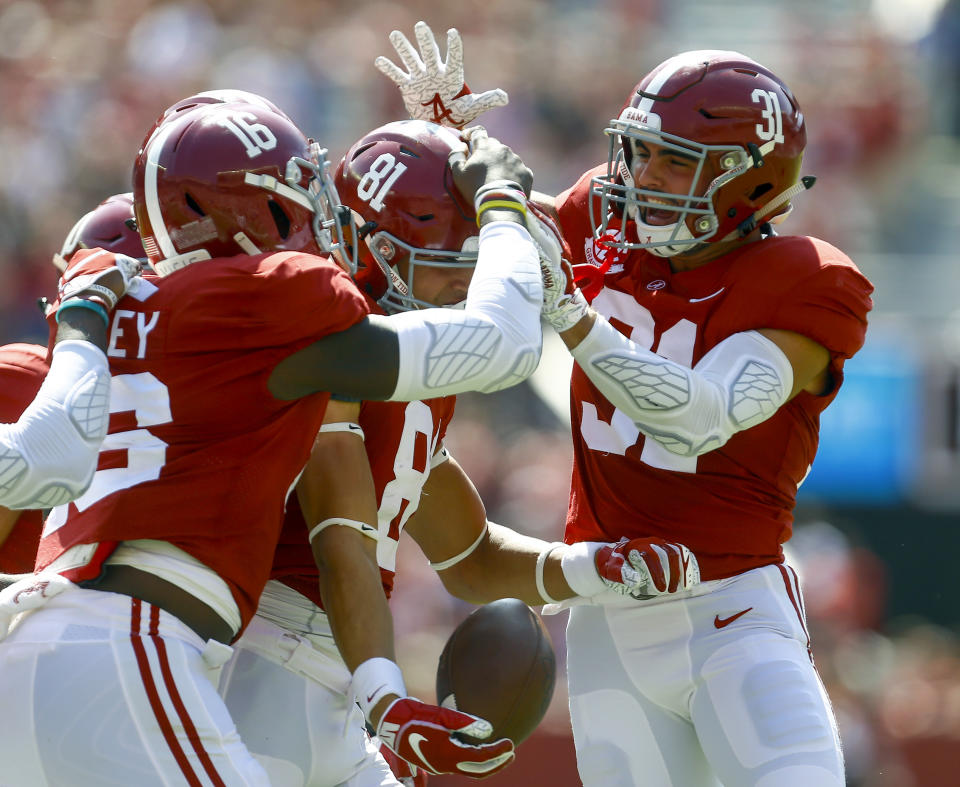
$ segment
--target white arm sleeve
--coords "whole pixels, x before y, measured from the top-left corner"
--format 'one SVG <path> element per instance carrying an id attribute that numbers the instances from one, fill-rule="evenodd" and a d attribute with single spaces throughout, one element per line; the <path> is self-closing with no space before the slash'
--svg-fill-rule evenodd
<path id="1" fill-rule="evenodd" d="M 659 443 L 673 453 L 685 456 L 697 456 L 722 446 L 734 434 L 764 421 L 786 402 L 793 385 L 793 371 L 790 362 L 777 345 L 756 331 L 741 332 L 728 337 L 714 347 L 691 369 L 639 347 L 602 319 L 597 319 L 589 334 L 571 353 L 593 383 L 609 401 L 634 421 L 643 434 Z"/>
<path id="2" fill-rule="evenodd" d="M 537 249 L 525 227 L 514 222 L 501 221 L 488 223 L 480 229 L 478 259 L 463 310 L 435 309 L 407 312 L 391 316 L 389 321 L 399 336 L 400 358 L 398 381 L 390 400 L 408 401 L 472 391 L 493 392 L 517 384 L 530 375 L 539 363 L 542 338 L 540 318 L 542 286 Z"/>
<path id="3" fill-rule="evenodd" d="M 24 412 L 17 423 L 0 425 L 0 504 L 12 509 L 49 508 L 63 504 L 77 497 L 86 490 L 96 469 L 98 452 L 108 427 L 110 378 L 106 357 L 100 349 L 85 341 L 67 340 L 55 345 L 50 370 L 35 399 Z"/>

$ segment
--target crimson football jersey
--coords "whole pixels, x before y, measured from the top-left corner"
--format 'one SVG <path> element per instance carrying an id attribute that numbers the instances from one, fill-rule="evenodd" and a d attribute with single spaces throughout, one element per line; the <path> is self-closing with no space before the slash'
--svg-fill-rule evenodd
<path id="1" fill-rule="evenodd" d="M 76 501 L 53 510 L 46 522 L 37 562 L 41 568 L 75 544 L 157 538 L 178 546 L 216 572 L 230 586 L 245 625 L 253 613 L 266 580 L 283 517 L 285 499 L 305 463 L 330 394 L 319 393 L 294 401 L 278 401 L 267 389 L 268 376 L 280 360 L 321 337 L 353 325 L 369 313 L 366 302 L 349 277 L 331 261 L 295 252 L 215 259 L 196 263 L 163 278 L 147 273 L 118 304 L 111 318 L 107 351 L 111 375 L 111 421 L 91 487 Z M 75 265 L 87 254 L 81 251 L 72 261 Z"/>
<path id="2" fill-rule="evenodd" d="M 697 555 L 704 580 L 717 579 L 783 560 L 782 544 L 790 538 L 797 489 L 813 463 L 818 443 L 819 415 L 836 395 L 843 379 L 843 363 L 863 345 L 872 286 L 843 253 L 821 240 L 796 236 L 772 236 L 742 247 L 700 268 L 673 274 L 668 260 L 642 251 L 615 251 L 593 241 L 588 209 L 590 178 L 594 169 L 556 199 L 561 226 L 589 282 L 593 308 L 637 344 L 690 368 L 718 343 L 734 333 L 763 328 L 789 330 L 811 338 L 829 351 L 833 389 L 824 397 L 801 392 L 763 423 L 733 435 L 724 446 L 697 457 L 682 457 L 645 438 L 628 416 L 613 407 L 575 364 L 570 385 L 574 462 L 565 539 L 568 543 L 654 536 L 685 544 Z"/>
<path id="3" fill-rule="evenodd" d="M 403 526 L 418 507 L 422 489 L 430 473 L 431 461 L 442 442 L 454 412 L 456 396 L 446 396 L 423 401 L 403 402 L 363 401 L 358 421 L 365 434 L 365 446 L 376 490 L 379 534 L 377 554 L 384 591 L 389 599 L 393 589 L 398 545 Z M 307 536 L 311 527 L 317 523 L 306 523 L 297 499 L 294 493 L 290 498 L 282 532 L 275 556 L 271 577 L 281 581 L 322 607 L 317 578 L 318 571 Z"/>
<path id="4" fill-rule="evenodd" d="M 49 369 L 46 349 L 40 345 L 15 343 L 0 347 L 0 423 L 14 423 L 36 396 Z M 13 528 L 5 540 L 0 545 L 0 571 L 10 573 L 25 573 L 33 570 L 42 524 L 42 512 L 38 510 L 24 510 L 20 514 Z"/>

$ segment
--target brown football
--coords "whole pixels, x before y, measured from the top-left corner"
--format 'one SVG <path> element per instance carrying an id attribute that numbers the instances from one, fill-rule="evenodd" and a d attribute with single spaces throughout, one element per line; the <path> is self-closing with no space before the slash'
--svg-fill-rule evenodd
<path id="1" fill-rule="evenodd" d="M 495 729 L 488 741 L 506 737 L 518 744 L 530 735 L 545 715 L 552 697 L 556 675 L 555 655 L 549 635 L 536 612 L 518 599 L 501 599 L 478 608 L 457 626 L 446 643 L 439 660 L 436 683 L 438 704 L 473 714 L 489 721 Z"/>

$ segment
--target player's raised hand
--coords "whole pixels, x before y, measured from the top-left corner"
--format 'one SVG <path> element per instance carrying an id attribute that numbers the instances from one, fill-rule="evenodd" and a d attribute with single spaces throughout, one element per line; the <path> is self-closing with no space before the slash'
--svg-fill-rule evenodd
<path id="1" fill-rule="evenodd" d="M 86 256 L 77 263 L 69 265 L 58 282 L 58 295 L 61 304 L 76 298 L 93 299 L 100 301 L 108 311 L 112 310 L 121 297 L 126 294 L 132 281 L 140 274 L 140 262 L 125 255 L 106 252 L 95 253 Z"/>
<path id="2" fill-rule="evenodd" d="M 405 106 L 411 118 L 459 128 L 463 128 L 488 109 L 507 105 L 509 96 L 502 90 L 496 89 L 478 93 L 471 92 L 464 78 L 462 39 L 454 27 L 447 31 L 447 58 L 441 61 L 439 48 L 433 32 L 425 22 L 421 21 L 415 25 L 415 34 L 419 47 L 419 54 L 404 34 L 397 30 L 391 31 L 390 40 L 405 67 L 405 71 L 383 55 L 373 61 L 378 69 L 398 85 Z"/>
<path id="3" fill-rule="evenodd" d="M 474 127 L 463 132 L 464 137 L 468 144 L 469 153 L 464 159 L 451 159 L 451 166 L 455 184 L 463 196 L 470 202 L 474 202 L 478 190 L 485 186 L 499 186 L 504 180 L 513 185 L 524 205 L 533 185 L 533 173 L 511 149 L 496 139 L 488 136 L 481 127 Z"/>
<path id="4" fill-rule="evenodd" d="M 695 556 L 686 546 L 656 538 L 640 538 L 629 540 L 624 538 L 617 543 L 603 546 L 595 553 L 595 566 L 602 580 L 608 588 L 618 593 L 636 598 L 647 598 L 689 589 L 700 582 L 699 567 Z"/>
<path id="5" fill-rule="evenodd" d="M 483 740 L 491 735 L 492 727 L 488 722 L 475 716 L 454 710 L 426 704 L 416 699 L 408 697 L 394 700 L 389 706 L 377 725 L 377 734 L 383 745 L 414 766 L 430 774 L 450 773 L 476 778 L 482 778 L 502 770 L 514 759 L 514 744 L 506 738 L 491 743 L 471 744 L 462 742 L 453 735 L 459 734 Z"/>

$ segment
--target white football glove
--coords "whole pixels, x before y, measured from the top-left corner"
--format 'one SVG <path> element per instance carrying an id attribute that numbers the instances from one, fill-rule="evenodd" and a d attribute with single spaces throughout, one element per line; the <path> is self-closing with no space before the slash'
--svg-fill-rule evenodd
<path id="1" fill-rule="evenodd" d="M 398 29 L 390 33 L 390 40 L 407 70 L 403 70 L 383 55 L 374 60 L 375 67 L 398 85 L 405 106 L 411 118 L 458 128 L 462 128 L 489 109 L 504 106 L 508 103 L 508 96 L 503 90 L 497 89 L 473 94 L 465 83 L 462 41 L 458 29 L 452 28 L 447 31 L 447 58 L 441 62 L 438 44 L 430 27 L 421 20 L 414 27 L 420 51 L 419 56 L 410 42 Z"/>
<path id="2" fill-rule="evenodd" d="M 574 285 L 572 265 L 564 258 L 565 249 L 561 234 L 552 219 L 532 203 L 528 203 L 525 224 L 538 249 L 543 285 L 543 297 L 542 318 L 560 334 L 577 324 L 586 312 L 588 305 L 580 290 Z"/>

